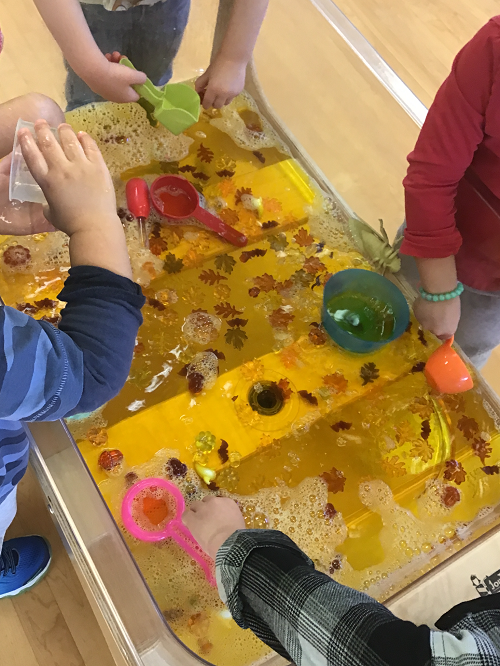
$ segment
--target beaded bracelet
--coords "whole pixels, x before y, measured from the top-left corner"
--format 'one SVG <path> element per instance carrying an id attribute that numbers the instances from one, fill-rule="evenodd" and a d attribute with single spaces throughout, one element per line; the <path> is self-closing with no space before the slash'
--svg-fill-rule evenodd
<path id="1" fill-rule="evenodd" d="M 452 291 L 445 293 L 437 294 L 433 294 L 426 291 L 421 287 L 419 289 L 420 294 L 423 299 L 434 302 L 451 300 L 461 295 L 464 290 L 464 285 L 459 281 L 456 288 Z"/>

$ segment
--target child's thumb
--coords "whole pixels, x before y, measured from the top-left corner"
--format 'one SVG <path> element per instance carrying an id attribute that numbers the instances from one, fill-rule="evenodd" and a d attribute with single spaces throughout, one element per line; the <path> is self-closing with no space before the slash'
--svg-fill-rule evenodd
<path id="1" fill-rule="evenodd" d="M 147 75 L 143 72 L 131 69 L 125 66 L 122 66 L 130 73 L 128 78 L 130 85 L 140 85 L 145 83 L 147 79 Z"/>

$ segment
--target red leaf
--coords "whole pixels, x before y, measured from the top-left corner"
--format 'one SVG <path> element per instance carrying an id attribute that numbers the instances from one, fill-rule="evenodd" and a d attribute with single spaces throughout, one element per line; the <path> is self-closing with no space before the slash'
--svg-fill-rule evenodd
<path id="1" fill-rule="evenodd" d="M 454 481 L 458 485 L 464 482 L 466 478 L 466 472 L 463 467 L 461 463 L 455 460 L 447 461 L 445 465 L 444 478 L 449 481 Z"/>
<path id="2" fill-rule="evenodd" d="M 343 473 L 339 470 L 337 470 L 334 466 L 330 471 L 320 474 L 320 478 L 326 483 L 329 491 L 335 494 L 339 492 L 343 492 L 345 487 L 346 479 Z"/>
<path id="3" fill-rule="evenodd" d="M 457 504 L 460 500 L 460 491 L 456 488 L 452 486 L 446 486 L 443 491 L 442 495 L 442 499 L 443 503 L 447 508 L 451 508 Z"/>
<path id="4" fill-rule="evenodd" d="M 323 512 L 326 519 L 332 519 L 338 513 L 332 503 L 327 503 L 324 508 Z"/>
<path id="5" fill-rule="evenodd" d="M 485 463 L 485 459 L 491 456 L 492 448 L 488 444 L 483 438 L 478 438 L 473 442 L 472 447 L 475 455 L 479 457 L 484 466 Z"/>
<path id="6" fill-rule="evenodd" d="M 498 475 L 500 472 L 500 468 L 497 464 L 493 466 L 486 466 L 481 468 L 484 473 L 488 475 Z"/>
<path id="7" fill-rule="evenodd" d="M 298 394 L 307 402 L 312 405 L 318 406 L 318 399 L 311 393 L 305 390 L 300 390 L 302 391 L 298 391 Z"/>

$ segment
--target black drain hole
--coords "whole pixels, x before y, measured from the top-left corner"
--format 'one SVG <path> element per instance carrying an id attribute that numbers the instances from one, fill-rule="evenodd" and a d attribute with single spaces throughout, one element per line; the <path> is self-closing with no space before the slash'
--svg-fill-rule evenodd
<path id="1" fill-rule="evenodd" d="M 249 390 L 248 400 L 252 409 L 262 415 L 270 416 L 275 415 L 281 410 L 285 403 L 283 392 L 276 382 L 266 381 L 259 381 Z"/>

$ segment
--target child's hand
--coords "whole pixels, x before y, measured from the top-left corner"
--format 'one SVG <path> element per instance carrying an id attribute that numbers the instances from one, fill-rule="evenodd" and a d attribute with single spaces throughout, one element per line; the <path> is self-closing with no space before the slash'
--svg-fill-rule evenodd
<path id="1" fill-rule="evenodd" d="M 435 335 L 442 340 L 446 340 L 452 337 L 455 333 L 457 329 L 461 314 L 460 299 L 458 297 L 448 301 L 431 302 L 419 297 L 415 302 L 413 307 L 415 315 L 422 327 Z"/>
<path id="2" fill-rule="evenodd" d="M 214 560 L 220 547 L 236 530 L 245 529 L 245 522 L 237 504 L 232 499 L 207 496 L 200 502 L 194 502 L 184 514 L 182 520 L 205 552 Z"/>
<path id="3" fill-rule="evenodd" d="M 55 231 L 54 227 L 47 221 L 43 214 L 43 208 L 41 204 L 13 202 L 9 201 L 9 187 L 11 154 L 0 161 L 0 234 L 17 236 L 28 235 L 52 231 Z"/>
<path id="4" fill-rule="evenodd" d="M 81 230 L 86 230 L 94 226 L 101 226 L 117 219 L 115 194 L 111 177 L 96 143 L 88 134 L 81 131 L 77 137 L 69 125 L 63 123 L 59 127 L 60 146 L 53 135 L 46 121 L 40 120 L 35 123 L 35 129 L 38 146 L 28 129 L 20 130 L 19 137 L 22 153 L 33 176 L 43 190 L 50 208 L 50 220 L 55 226 L 70 236 Z"/>
<path id="5" fill-rule="evenodd" d="M 198 78 L 195 85 L 196 90 L 202 98 L 202 103 L 205 110 L 211 107 L 218 109 L 230 103 L 244 89 L 247 63 L 228 59 L 221 57 L 217 57 L 215 61 L 211 64 L 203 75 Z"/>
<path id="6" fill-rule="evenodd" d="M 121 103 L 131 102 L 135 102 L 139 99 L 139 95 L 131 86 L 144 84 L 147 78 L 146 74 L 137 70 L 132 69 L 124 65 L 119 64 L 120 54 L 116 52 L 113 54 L 107 54 L 105 58 L 102 62 L 102 66 L 95 70 L 90 71 L 82 76 L 89 87 L 97 94 L 109 101 Z"/>

